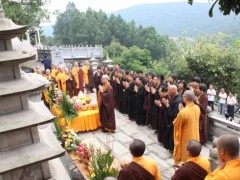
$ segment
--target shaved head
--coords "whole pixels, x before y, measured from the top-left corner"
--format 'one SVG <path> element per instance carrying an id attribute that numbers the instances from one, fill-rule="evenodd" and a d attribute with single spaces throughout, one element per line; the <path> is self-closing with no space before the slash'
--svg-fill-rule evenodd
<path id="1" fill-rule="evenodd" d="M 229 134 L 225 134 L 227 135 L 223 135 L 219 137 L 217 141 L 217 145 L 218 149 L 223 149 L 230 158 L 235 158 L 239 156 L 239 141 L 237 136 Z"/>
<path id="2" fill-rule="evenodd" d="M 168 94 L 172 97 L 176 96 L 178 94 L 177 90 L 177 86 L 175 85 L 170 85 L 168 88 Z"/>
<path id="3" fill-rule="evenodd" d="M 191 157 L 195 157 L 199 156 L 202 148 L 201 143 L 195 140 L 189 140 L 187 145 L 186 147 L 187 151 L 189 151 Z"/>

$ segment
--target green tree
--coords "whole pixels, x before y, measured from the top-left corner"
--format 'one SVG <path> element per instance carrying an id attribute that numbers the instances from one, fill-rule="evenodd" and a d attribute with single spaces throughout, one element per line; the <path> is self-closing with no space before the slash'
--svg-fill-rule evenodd
<path id="1" fill-rule="evenodd" d="M 231 12 L 231 11 L 235 13 L 237 15 L 239 14 L 240 10 L 240 1 L 238 0 L 212 0 L 212 2 L 214 2 L 212 6 L 209 11 L 209 16 L 212 17 L 213 15 L 213 10 L 216 4 L 218 3 L 220 12 L 222 12 L 224 16 L 225 15 L 229 15 Z M 192 5 L 194 0 L 188 0 L 188 3 Z"/>
<path id="2" fill-rule="evenodd" d="M 45 7 L 46 7 L 49 1 L 47 0 L 26 0 L 22 1 L 14 0 L 2 0 L 1 3 L 2 1 L 3 8 L 5 12 L 5 16 L 13 20 L 16 24 L 23 25 L 30 25 L 30 26 L 34 25 L 38 24 L 37 25 L 49 19 L 49 13 Z"/>
<path id="3" fill-rule="evenodd" d="M 226 35 L 222 34 L 218 34 L 213 36 L 199 36 L 191 45 L 189 42 L 185 42 L 182 49 L 183 59 L 179 60 L 176 64 L 178 75 L 184 78 L 189 79 L 195 76 L 201 77 L 202 81 L 207 84 L 214 84 L 218 88 L 224 87 L 229 91 L 238 92 L 240 87 L 239 81 L 240 69 L 240 63 L 239 58 L 240 52 L 238 47 L 233 39 L 231 43 L 228 41 L 233 37 Z M 224 44 L 223 42 L 229 42 Z"/>

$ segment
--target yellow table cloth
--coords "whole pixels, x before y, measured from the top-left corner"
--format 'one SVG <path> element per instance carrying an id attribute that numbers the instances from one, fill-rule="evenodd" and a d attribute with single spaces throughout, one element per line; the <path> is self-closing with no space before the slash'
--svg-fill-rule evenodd
<path id="1" fill-rule="evenodd" d="M 85 131 L 94 130 L 101 126 L 101 124 L 99 115 L 99 111 L 97 108 L 96 110 L 92 110 L 82 111 L 78 113 L 78 116 L 71 121 L 67 121 L 68 126 L 77 132 L 80 131 Z M 51 111 L 53 115 L 57 116 L 61 114 L 61 110 L 56 106 L 51 106 L 50 111 Z M 66 122 L 64 118 L 61 118 L 60 121 L 61 125 L 65 125 L 65 121 Z"/>

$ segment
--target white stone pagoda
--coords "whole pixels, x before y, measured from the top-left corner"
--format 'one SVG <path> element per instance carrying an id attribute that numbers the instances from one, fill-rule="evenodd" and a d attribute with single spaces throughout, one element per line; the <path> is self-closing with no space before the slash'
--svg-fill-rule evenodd
<path id="1" fill-rule="evenodd" d="M 38 97 L 41 91 L 45 88 L 46 82 L 39 80 L 38 75 L 33 74 L 29 75 L 25 73 L 21 72 L 19 64 L 31 60 L 35 59 L 35 55 L 24 52 L 13 50 L 11 39 L 12 39 L 27 31 L 28 26 L 18 26 L 9 19 L 4 17 L 4 12 L 0 5 L 0 179 L 7 180 L 39 180 L 52 178 L 52 174 L 50 171 L 48 161 L 64 155 L 65 151 L 58 143 L 52 132 L 46 136 L 43 132 L 49 124 L 39 128 L 39 125 L 47 124 L 53 121 L 54 117 L 44 105 L 41 101 L 37 102 L 31 102 L 29 99 L 29 93 L 35 93 Z"/>

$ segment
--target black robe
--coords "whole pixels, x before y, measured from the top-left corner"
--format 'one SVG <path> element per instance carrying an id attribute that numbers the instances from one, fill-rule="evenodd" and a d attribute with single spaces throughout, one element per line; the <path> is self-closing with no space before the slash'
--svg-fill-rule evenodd
<path id="1" fill-rule="evenodd" d="M 123 112 L 124 114 L 128 114 L 128 88 L 125 88 L 124 86 L 123 93 Z"/>
<path id="2" fill-rule="evenodd" d="M 181 103 L 182 103 L 182 98 L 180 94 L 177 95 L 171 99 L 169 106 L 166 110 L 165 118 L 165 142 L 164 147 L 169 150 L 172 151 L 173 151 L 174 147 L 174 141 L 173 134 L 174 130 L 173 123 L 174 119 L 176 118 L 179 111 L 178 105 Z"/>
<path id="3" fill-rule="evenodd" d="M 149 172 L 145 169 L 136 163 L 135 162 L 131 162 L 128 166 L 124 167 L 119 173 L 118 177 L 116 178 L 119 180 L 154 180 L 154 176 Z"/>
<path id="4" fill-rule="evenodd" d="M 204 180 L 208 173 L 207 171 L 195 163 L 190 161 L 185 163 L 175 172 L 176 173 L 172 176 L 171 180 Z"/>
<path id="5" fill-rule="evenodd" d="M 124 79 L 123 76 L 120 80 L 120 84 L 118 86 L 118 96 L 119 94 L 118 101 L 118 109 L 122 114 L 123 112 L 123 95 L 124 91 L 123 93 L 124 88 L 123 83 Z"/>
<path id="6" fill-rule="evenodd" d="M 136 92 L 134 90 L 135 83 L 133 82 L 129 85 L 128 90 L 128 111 L 129 119 L 131 119 L 132 120 L 136 118 Z"/>
<path id="7" fill-rule="evenodd" d="M 98 94 L 99 88 L 98 89 L 99 85 L 102 85 L 101 78 L 103 74 L 104 73 L 99 73 L 99 76 L 97 72 L 96 72 L 93 77 L 94 83 L 94 85 L 96 89 L 96 94 Z"/>
<path id="8" fill-rule="evenodd" d="M 138 90 L 136 94 L 136 106 L 135 104 L 136 110 L 136 123 L 139 125 L 145 125 L 146 123 L 146 114 L 143 108 L 144 100 L 145 89 L 143 85 L 141 85 L 138 89 Z"/>

